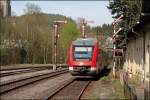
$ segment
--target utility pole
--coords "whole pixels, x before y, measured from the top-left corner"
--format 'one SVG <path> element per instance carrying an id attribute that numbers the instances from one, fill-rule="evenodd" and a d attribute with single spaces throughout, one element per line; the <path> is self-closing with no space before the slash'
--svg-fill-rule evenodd
<path id="1" fill-rule="evenodd" d="M 116 72 L 115 68 L 116 70 L 116 58 L 115 54 L 116 48 L 116 37 L 118 33 L 123 29 L 121 28 L 119 28 L 116 32 L 116 25 L 120 20 L 121 22 L 121 20 L 123 17 L 123 15 L 119 16 L 115 21 L 114 19 L 113 26 L 114 33 L 113 36 L 113 47 L 114 51 L 113 49 L 114 53 L 113 51 L 114 60 L 113 71 L 114 78 L 116 75 L 115 70 Z"/>
<path id="2" fill-rule="evenodd" d="M 53 65 L 53 70 L 56 70 L 57 68 L 57 40 L 59 36 L 58 31 L 58 27 L 62 24 L 66 24 L 68 22 L 66 21 L 53 21 L 54 31 L 54 49 L 53 47 L 54 51 L 53 49 L 54 53 L 54 59 L 53 57 L 54 61 L 53 59 L 54 63 L 53 61 L 54 67 Z M 52 53 L 53 55 L 53 52 Z"/>

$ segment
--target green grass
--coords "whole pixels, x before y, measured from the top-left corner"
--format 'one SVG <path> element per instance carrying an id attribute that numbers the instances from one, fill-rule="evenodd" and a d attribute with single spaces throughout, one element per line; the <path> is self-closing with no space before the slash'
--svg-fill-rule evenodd
<path id="1" fill-rule="evenodd" d="M 120 80 L 116 79 L 115 78 L 112 82 L 113 85 L 115 90 L 115 94 L 117 98 L 122 99 L 126 99 L 124 97 L 123 88 L 120 82 Z"/>
<path id="2" fill-rule="evenodd" d="M 114 90 L 110 95 L 110 98 L 108 98 L 112 100 L 121 99 L 125 99 L 124 94 L 123 88 L 120 82 L 119 78 L 114 78 L 112 71 L 110 71 L 110 73 L 106 76 L 104 76 L 101 78 L 102 82 L 111 82 L 112 86 Z"/>
<path id="3" fill-rule="evenodd" d="M 111 71 L 107 79 L 111 80 L 113 88 L 114 88 L 115 93 L 116 94 L 112 93 L 110 99 L 114 100 L 119 99 L 126 99 L 124 97 L 123 88 L 121 84 L 119 79 L 113 77 L 113 75 L 112 71 Z"/>
<path id="4" fill-rule="evenodd" d="M 131 79 L 130 77 L 128 81 L 130 85 L 131 84 L 136 86 L 140 86 L 141 84 L 140 78 L 139 77 L 141 76 L 137 75 L 134 75 Z"/>
<path id="5" fill-rule="evenodd" d="M 100 79 L 103 81 L 108 81 L 109 77 L 108 76 L 104 76 Z"/>

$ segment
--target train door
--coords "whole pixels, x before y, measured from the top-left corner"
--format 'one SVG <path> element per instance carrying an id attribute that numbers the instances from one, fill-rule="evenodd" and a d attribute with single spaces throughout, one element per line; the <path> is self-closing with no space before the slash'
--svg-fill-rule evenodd
<path id="1" fill-rule="evenodd" d="M 99 67 L 98 65 L 98 67 L 100 71 L 103 69 L 103 50 L 101 49 L 99 49 L 98 62 Z"/>

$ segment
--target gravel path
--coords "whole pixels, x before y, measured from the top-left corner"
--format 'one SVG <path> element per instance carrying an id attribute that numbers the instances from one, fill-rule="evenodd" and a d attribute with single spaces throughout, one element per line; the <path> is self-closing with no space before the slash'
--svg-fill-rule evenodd
<path id="1" fill-rule="evenodd" d="M 6 94 L 2 95 L 1 94 L 1 99 L 12 99 L 10 100 L 15 99 L 19 100 L 26 99 L 40 99 L 41 96 L 45 97 L 43 96 L 47 95 L 48 92 L 46 92 L 52 89 L 50 88 L 53 88 L 62 82 L 63 82 L 71 78 L 72 76 L 69 74 L 64 74 L 60 76 L 52 79 L 48 78 L 50 79 L 46 79 L 39 82 L 34 83 L 30 85 L 20 88 Z"/>
<path id="2" fill-rule="evenodd" d="M 110 98 L 112 95 L 113 93 L 114 95 L 115 91 L 113 89 L 111 82 L 105 82 L 105 83 L 100 80 L 96 81 L 94 81 L 92 82 L 84 93 L 84 96 L 83 94 L 82 99 L 110 99 Z"/>

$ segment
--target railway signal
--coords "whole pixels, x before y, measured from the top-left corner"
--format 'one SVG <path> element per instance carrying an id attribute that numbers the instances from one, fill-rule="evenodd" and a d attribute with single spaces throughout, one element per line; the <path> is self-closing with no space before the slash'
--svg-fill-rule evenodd
<path id="1" fill-rule="evenodd" d="M 114 19 L 113 25 L 117 23 L 123 19 L 121 18 L 125 17 L 123 15 L 119 16 L 115 21 Z"/>
<path id="2" fill-rule="evenodd" d="M 114 62 L 113 71 L 113 75 L 116 76 L 115 72 L 116 64 L 116 55 L 115 57 L 116 51 L 116 41 L 117 35 L 122 29 L 123 28 L 118 28 L 120 29 L 116 30 L 117 23 L 121 21 L 124 16 L 122 15 L 120 16 L 116 19 L 114 20 L 113 25 L 114 32 L 113 37 L 113 47 L 114 51 L 113 49 L 114 53 Z"/>
<path id="3" fill-rule="evenodd" d="M 52 52 L 52 55 L 54 50 L 54 53 L 54 58 L 52 58 L 53 62 L 52 61 L 53 65 L 54 63 L 53 70 L 56 70 L 57 66 L 57 41 L 60 35 L 58 33 L 58 27 L 63 24 L 66 24 L 67 23 L 66 19 L 65 21 L 53 21 L 54 31 L 54 49 Z M 53 37 L 52 36 L 52 38 L 53 38 Z"/>
<path id="4" fill-rule="evenodd" d="M 82 24 L 82 38 L 85 38 L 85 27 L 87 24 L 88 23 L 94 23 L 94 21 L 90 21 L 83 19 L 79 22 Z"/>

